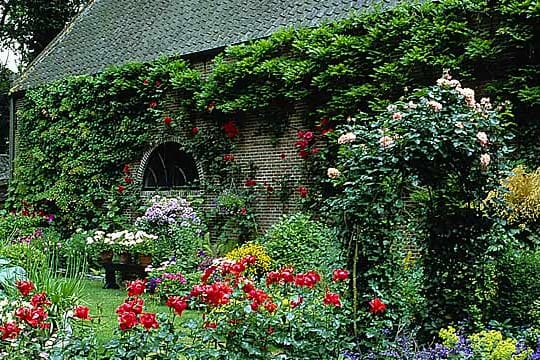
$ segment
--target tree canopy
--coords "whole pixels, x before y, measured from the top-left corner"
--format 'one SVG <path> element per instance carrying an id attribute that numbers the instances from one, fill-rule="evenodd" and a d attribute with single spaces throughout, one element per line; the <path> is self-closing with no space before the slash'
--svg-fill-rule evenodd
<path id="1" fill-rule="evenodd" d="M 83 5 L 89 1 L 85 0 L 0 0 L 0 47 L 5 48 L 9 48 L 21 55 L 21 60 L 23 65 L 28 63 L 36 57 L 47 45 L 64 27 L 71 18 L 76 15 Z"/>

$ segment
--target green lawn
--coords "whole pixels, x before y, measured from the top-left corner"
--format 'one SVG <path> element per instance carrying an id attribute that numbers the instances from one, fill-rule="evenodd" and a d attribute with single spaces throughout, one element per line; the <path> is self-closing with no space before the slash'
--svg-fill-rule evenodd
<path id="1" fill-rule="evenodd" d="M 97 338 L 99 342 L 103 343 L 107 341 L 112 337 L 114 329 L 118 328 L 118 324 L 115 312 L 116 308 L 126 299 L 127 295 L 125 288 L 117 289 L 102 289 L 103 282 L 92 280 L 83 280 L 84 287 L 82 291 L 82 303 L 90 308 L 90 315 L 95 319 Z M 169 312 L 169 308 L 162 304 L 157 296 L 153 297 L 148 295 L 144 295 L 145 305 L 145 311 L 154 312 Z M 198 313 L 194 311 L 185 311 L 180 318 L 184 321 L 191 318 L 195 317 Z"/>

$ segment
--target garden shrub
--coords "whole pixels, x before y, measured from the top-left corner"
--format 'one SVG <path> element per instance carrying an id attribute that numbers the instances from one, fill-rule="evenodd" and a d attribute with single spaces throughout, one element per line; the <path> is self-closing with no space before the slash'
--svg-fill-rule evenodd
<path id="1" fill-rule="evenodd" d="M 311 269 L 328 268 L 339 264 L 340 258 L 340 246 L 336 236 L 331 229 L 322 223 L 311 219 L 309 215 L 302 213 L 296 213 L 296 214 L 284 216 L 280 221 L 272 226 L 263 237 L 259 238 L 259 243 L 265 248 L 274 263 L 274 267 L 287 266 L 292 266 L 299 271 L 303 271 Z"/>
<path id="2" fill-rule="evenodd" d="M 537 281 L 540 277 L 540 250 L 531 250 L 509 249 L 500 260 L 498 268 L 499 292 L 497 301 L 498 303 L 498 310 L 497 314 L 500 321 L 508 320 L 515 325 L 536 325 L 540 324 L 540 315 L 537 308 L 535 310 L 535 301 L 540 298 L 540 283 Z"/>
<path id="3" fill-rule="evenodd" d="M 5 243 L 21 241 L 29 242 L 34 235 L 36 230 L 43 224 L 43 220 L 41 217 L 28 213 L 6 213 L 4 210 L 0 218 L 0 241 Z"/>

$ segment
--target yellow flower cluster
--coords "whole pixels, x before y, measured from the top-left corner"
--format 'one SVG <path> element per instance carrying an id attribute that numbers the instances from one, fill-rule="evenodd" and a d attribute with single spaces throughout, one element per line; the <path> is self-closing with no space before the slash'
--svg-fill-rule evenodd
<path id="1" fill-rule="evenodd" d="M 509 222 L 523 226 L 536 222 L 540 217 L 540 168 L 533 172 L 528 173 L 524 166 L 518 166 L 512 171 L 513 175 L 502 181 L 502 184 L 508 191 L 502 195 L 502 199 L 506 203 L 506 208 L 497 207 L 499 214 L 506 218 Z M 493 204 L 494 197 L 500 197 L 495 193 L 490 193 L 487 200 Z"/>
<path id="2" fill-rule="evenodd" d="M 457 335 L 455 327 L 449 326 L 445 330 L 444 328 L 439 331 L 439 336 L 441 339 L 444 346 L 449 349 L 454 347 L 458 344 L 459 340 L 459 336 Z"/>
<path id="3" fill-rule="evenodd" d="M 239 247 L 234 249 L 226 254 L 224 258 L 231 260 L 239 260 L 245 257 L 250 255 L 255 256 L 256 260 L 255 264 L 248 267 L 246 271 L 248 274 L 261 275 L 266 272 L 270 270 L 270 268 L 272 261 L 270 257 L 266 252 L 264 248 L 260 245 L 252 242 L 249 242 Z"/>
<path id="4" fill-rule="evenodd" d="M 475 354 L 481 355 L 481 359 L 492 360 L 506 360 L 510 359 L 515 360 L 523 360 L 528 359 L 532 351 L 530 350 L 524 351 L 516 355 L 516 348 L 517 340 L 512 339 L 510 338 L 504 339 L 500 331 L 490 330 L 488 331 L 483 331 L 474 334 L 469 337 L 471 343 L 471 347 Z"/>

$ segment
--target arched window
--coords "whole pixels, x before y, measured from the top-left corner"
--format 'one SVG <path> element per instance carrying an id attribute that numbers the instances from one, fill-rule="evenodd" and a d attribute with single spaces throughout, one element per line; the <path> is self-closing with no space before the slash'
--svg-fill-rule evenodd
<path id="1" fill-rule="evenodd" d="M 195 162 L 192 156 L 181 150 L 179 144 L 172 142 L 168 142 L 158 146 L 152 153 L 148 160 L 143 179 L 143 186 L 144 190 L 157 189 L 168 189 L 186 186 L 190 185 L 199 178 Z"/>

